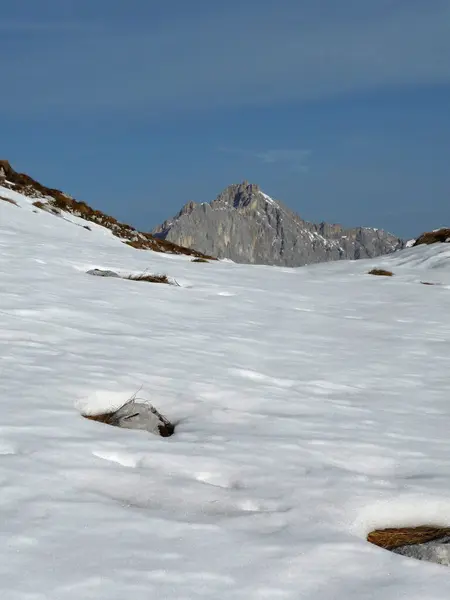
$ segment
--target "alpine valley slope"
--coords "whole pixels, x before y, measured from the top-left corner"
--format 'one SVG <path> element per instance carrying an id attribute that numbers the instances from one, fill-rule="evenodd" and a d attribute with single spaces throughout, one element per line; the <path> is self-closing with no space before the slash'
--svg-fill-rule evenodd
<path id="1" fill-rule="evenodd" d="M 335 260 L 368 258 L 391 253 L 404 247 L 404 241 L 381 230 L 364 227 L 345 229 L 341 226 L 322 223 L 318 225 L 304 221 L 280 202 L 263 193 L 256 184 L 245 183 L 229 186 L 211 203 L 187 203 L 176 216 L 153 230 L 154 236 L 221 258 L 227 258 L 240 263 L 265 264 L 294 267 L 308 264 Z"/>
<path id="2" fill-rule="evenodd" d="M 0 466 L 0 598 L 7 600 L 400 600 L 442 600 L 450 597 L 450 570 L 432 563 L 416 562 L 369 544 L 365 536 L 375 528 L 425 524 L 450 525 L 449 363 L 450 329 L 450 244 L 418 246 L 375 260 L 341 261 L 292 269 L 225 262 L 195 263 L 185 255 L 135 250 L 98 223 L 85 230 L 86 221 L 62 210 L 60 218 L 34 207 L 32 199 L 5 187 L 0 189 L 0 384 L 1 413 Z M 112 427 L 81 418 L 80 410 L 100 411 L 122 403 L 143 385 L 141 393 L 178 426 L 171 438 Z M 180 287 L 86 275 L 94 267 L 124 273 L 161 273 L 177 279 Z M 372 266 L 392 270 L 395 277 L 367 276 Z"/>
<path id="3" fill-rule="evenodd" d="M 81 225 L 89 231 L 90 227 L 86 222 L 98 225 L 109 230 L 116 236 L 129 246 L 140 249 L 148 249 L 159 252 L 190 255 L 200 258 L 210 258 L 191 249 L 180 247 L 165 240 L 157 239 L 149 233 L 138 231 L 133 227 L 114 218 L 98 210 L 93 209 L 83 201 L 77 201 L 71 196 L 59 190 L 52 188 L 48 188 L 26 174 L 15 171 L 7 160 L 0 160 L 0 183 L 2 187 L 33 199 L 33 204 L 37 210 L 45 210 L 56 216 L 62 216 L 67 219 L 69 215 L 81 218 L 85 222 Z M 8 200 L 3 194 L 0 200 Z"/>

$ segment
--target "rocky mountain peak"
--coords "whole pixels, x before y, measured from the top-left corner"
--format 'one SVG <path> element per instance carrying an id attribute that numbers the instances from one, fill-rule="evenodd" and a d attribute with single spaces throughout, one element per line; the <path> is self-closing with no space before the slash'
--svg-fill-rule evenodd
<path id="1" fill-rule="evenodd" d="M 239 184 L 234 184 L 227 187 L 211 204 L 212 208 L 221 204 L 238 209 L 241 208 L 245 208 L 249 206 L 255 198 L 256 195 L 260 193 L 260 187 L 256 184 L 252 184 L 246 181 Z"/>
<path id="2" fill-rule="evenodd" d="M 4 179 L 8 177 L 11 173 L 13 170 L 8 160 L 0 160 L 0 179 Z"/>
<path id="3" fill-rule="evenodd" d="M 189 201 L 184 205 L 180 211 L 177 216 L 180 217 L 184 215 L 190 215 L 197 205 L 197 203 L 193 201 Z"/>
<path id="4" fill-rule="evenodd" d="M 323 223 L 317 224 L 306 222 L 282 203 L 265 194 L 258 185 L 245 181 L 227 187 L 210 203 L 197 204 L 192 202 L 186 204 L 177 216 L 166 221 L 153 231 L 156 236 L 219 258 L 229 258 L 235 262 L 289 266 L 299 266 L 310 263 L 344 259 L 369 258 L 392 252 L 403 247 L 403 241 L 387 232 L 363 227 L 346 229 L 340 225 Z"/>

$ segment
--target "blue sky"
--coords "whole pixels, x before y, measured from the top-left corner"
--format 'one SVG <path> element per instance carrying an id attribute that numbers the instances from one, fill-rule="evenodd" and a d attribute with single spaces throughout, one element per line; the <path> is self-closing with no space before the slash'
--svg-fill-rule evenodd
<path id="1" fill-rule="evenodd" d="M 187 200 L 210 201 L 226 186 L 246 179 L 261 186 L 265 192 L 285 202 L 307 220 L 380 227 L 406 237 L 450 223 L 450 0 L 209 0 L 16 0 L 12 2 L 0 1 L 0 52 L 2 157 L 9 159 L 15 168 L 146 230 L 176 213 Z"/>

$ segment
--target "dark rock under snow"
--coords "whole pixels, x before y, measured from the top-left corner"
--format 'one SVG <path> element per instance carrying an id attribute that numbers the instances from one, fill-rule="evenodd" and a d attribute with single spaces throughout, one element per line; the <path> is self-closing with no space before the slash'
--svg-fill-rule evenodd
<path id="1" fill-rule="evenodd" d="M 115 272 L 110 270 L 92 269 L 86 272 L 86 273 L 90 275 L 104 277 L 111 277 L 118 278 L 121 276 Z"/>

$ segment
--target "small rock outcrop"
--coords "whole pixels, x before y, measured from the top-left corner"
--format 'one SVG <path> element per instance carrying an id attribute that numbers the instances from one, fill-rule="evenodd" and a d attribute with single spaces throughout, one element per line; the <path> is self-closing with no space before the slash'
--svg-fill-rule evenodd
<path id="1" fill-rule="evenodd" d="M 424 244 L 445 243 L 450 243 L 450 228 L 442 228 L 429 232 L 425 232 L 411 245 L 416 246 Z"/>
<path id="2" fill-rule="evenodd" d="M 152 231 L 155 237 L 194 249 L 205 254 L 228 259 L 241 263 L 265 264 L 294 267 L 312 263 L 344 259 L 370 258 L 393 252 L 404 247 L 404 242 L 397 237 L 380 230 L 362 227 L 349 229 L 327 223 L 315 224 L 305 221 L 280 202 L 276 201 L 260 190 L 257 185 L 244 182 L 227 187 L 213 202 L 198 204 L 192 201 L 185 205 L 177 215 Z"/>
<path id="3" fill-rule="evenodd" d="M 109 270 L 105 270 L 99 269 L 95 268 L 97 269 L 93 269 L 87 271 L 86 273 L 90 275 L 102 277 L 107 277 L 120 278 L 120 277 L 116 272 Z"/>
<path id="4" fill-rule="evenodd" d="M 151 274 L 147 272 L 136 274 L 120 275 L 114 271 L 95 268 L 87 271 L 86 274 L 94 276 L 103 277 L 118 278 L 130 281 L 140 282 L 157 283 L 170 285 L 174 285 L 180 287 L 176 280 L 170 280 L 165 274 Z M 196 259 L 200 261 L 205 259 Z"/>
<path id="5" fill-rule="evenodd" d="M 450 566 L 450 536 L 448 535 L 439 539 L 420 544 L 408 545 L 402 546 L 394 549 L 393 552 L 405 556 L 419 560 L 437 563 L 446 566 Z"/>
<path id="6" fill-rule="evenodd" d="M 450 567 L 450 528 L 446 527 L 426 526 L 385 529 L 383 530 L 375 530 L 368 534 L 367 539 L 369 542 L 380 547 L 398 554 L 420 560 L 432 562 Z"/>
<path id="7" fill-rule="evenodd" d="M 113 426 L 122 428 L 143 430 L 164 437 L 168 437 L 172 436 L 175 430 L 175 426 L 149 403 L 135 399 L 131 399 L 115 411 L 101 414 L 82 414 L 85 418 Z"/>

